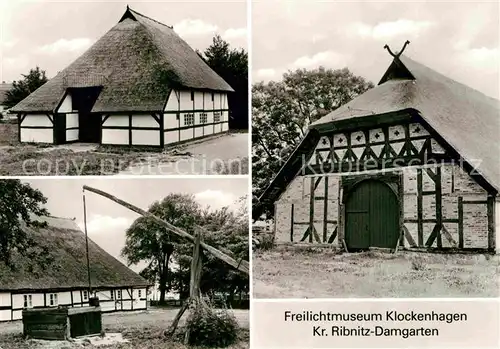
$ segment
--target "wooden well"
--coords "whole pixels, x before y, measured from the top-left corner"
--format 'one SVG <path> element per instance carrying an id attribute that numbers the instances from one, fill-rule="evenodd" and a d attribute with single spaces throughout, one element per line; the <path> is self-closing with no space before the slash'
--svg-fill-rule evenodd
<path id="1" fill-rule="evenodd" d="M 27 309 L 23 310 L 22 318 L 23 320 L 23 335 L 35 339 L 58 340 L 62 340 L 84 336 L 101 334 L 102 330 L 102 315 L 100 307 L 80 307 L 78 308 L 57 308 Z"/>

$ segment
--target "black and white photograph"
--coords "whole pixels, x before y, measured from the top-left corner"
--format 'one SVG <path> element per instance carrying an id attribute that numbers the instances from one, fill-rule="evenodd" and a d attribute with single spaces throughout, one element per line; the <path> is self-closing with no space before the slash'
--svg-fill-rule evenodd
<path id="1" fill-rule="evenodd" d="M 498 2 L 307 2 L 257 2 L 252 5 L 252 170 L 253 298 L 470 298 L 499 296 L 499 246 L 500 206 L 497 193 L 500 186 L 499 20 Z"/>
<path id="2" fill-rule="evenodd" d="M 167 1 L 154 2 L 94 1 L 3 1 L 0 6 L 1 25 L 0 146 L 0 176 L 65 175 L 163 175 L 248 174 L 249 135 L 248 130 L 248 37 L 246 1 L 199 1 L 195 2 Z"/>
<path id="3" fill-rule="evenodd" d="M 248 182 L 247 178 L 147 178 L 119 179 L 75 177 L 42 179 L 0 179 L 0 345 L 1 349 L 34 348 L 175 348 L 210 347 L 240 349 L 249 348 L 249 253 Z"/>

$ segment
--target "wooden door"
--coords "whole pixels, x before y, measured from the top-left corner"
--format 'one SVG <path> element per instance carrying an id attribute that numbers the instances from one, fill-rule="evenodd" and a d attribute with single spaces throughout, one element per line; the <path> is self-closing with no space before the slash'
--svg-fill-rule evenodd
<path id="1" fill-rule="evenodd" d="M 380 181 L 374 180 L 361 181 L 347 196 L 345 213 L 346 217 L 345 237 L 348 249 L 365 249 L 369 247 L 394 248 L 399 237 L 399 207 L 396 195 L 388 185 Z"/>

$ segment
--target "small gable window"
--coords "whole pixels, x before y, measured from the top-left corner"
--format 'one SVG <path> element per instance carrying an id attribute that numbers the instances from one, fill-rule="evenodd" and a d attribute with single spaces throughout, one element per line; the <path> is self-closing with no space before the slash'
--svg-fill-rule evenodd
<path id="1" fill-rule="evenodd" d="M 49 305 L 52 306 L 56 306 L 58 305 L 58 301 L 57 294 L 55 293 L 53 294 L 49 294 Z"/>
<path id="2" fill-rule="evenodd" d="M 117 299 L 121 299 L 121 290 L 118 290 L 117 293 Z"/>
<path id="3" fill-rule="evenodd" d="M 140 291 L 143 291 L 139 289 L 138 292 L 138 297 L 141 298 L 142 296 L 142 292 Z"/>
<path id="4" fill-rule="evenodd" d="M 191 91 L 191 101 L 194 101 L 194 91 Z"/>
<path id="5" fill-rule="evenodd" d="M 26 308 L 32 308 L 32 295 L 24 295 L 24 303 L 23 307 Z"/>
<path id="6" fill-rule="evenodd" d="M 114 300 L 114 292 L 112 289 L 110 292 L 110 299 L 113 300 Z"/>
<path id="7" fill-rule="evenodd" d="M 84 301 L 88 300 L 88 291 L 84 290 L 83 293 L 83 299 Z"/>

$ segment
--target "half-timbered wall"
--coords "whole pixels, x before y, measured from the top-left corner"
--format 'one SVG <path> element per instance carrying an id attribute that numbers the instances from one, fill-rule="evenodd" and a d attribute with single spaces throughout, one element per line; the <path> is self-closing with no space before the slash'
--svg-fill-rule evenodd
<path id="1" fill-rule="evenodd" d="M 73 108 L 71 94 L 67 93 L 64 98 L 56 112 L 60 114 L 65 114 L 65 118 L 66 120 L 65 124 L 66 134 L 66 142 L 70 142 L 77 141 L 79 137 L 79 116 L 78 111 L 74 111 Z"/>
<path id="2" fill-rule="evenodd" d="M 228 127 L 229 112 L 227 99 L 227 95 L 223 93 L 201 91 L 177 90 L 172 90 L 167 101 L 163 117 L 164 135 L 165 144 L 175 143 L 227 131 Z"/>
<path id="3" fill-rule="evenodd" d="M 18 320 L 22 319 L 22 311 L 25 307 L 24 296 L 30 297 L 30 302 L 27 307 L 33 308 L 54 307 L 61 306 L 80 307 L 89 305 L 88 300 L 90 296 L 85 290 L 74 290 L 70 291 L 11 293 L 6 292 L 0 293 L 0 321 L 5 321 Z M 99 298 L 100 305 L 103 312 L 142 310 L 147 309 L 147 288 L 120 288 L 118 289 L 103 289 L 94 292 Z M 57 294 L 57 301 L 51 305 L 50 300 L 53 294 Z"/>
<path id="4" fill-rule="evenodd" d="M 494 203 L 492 197 L 457 163 L 448 158 L 444 147 L 440 145 L 422 125 L 414 123 L 333 135 L 320 138 L 314 154 L 303 171 L 292 180 L 275 204 L 275 242 L 329 243 L 340 244 L 342 198 L 345 194 L 342 183 L 345 176 L 373 176 L 383 172 L 396 173 L 401 177 L 399 188 L 403 210 L 403 229 L 401 242 L 408 247 L 423 247 L 494 248 L 495 242 L 492 238 Z M 443 160 L 438 163 L 424 163 L 422 159 Z M 382 161 L 386 162 L 384 171 L 378 167 Z M 398 168 L 397 163 L 404 165 Z"/>
<path id="5" fill-rule="evenodd" d="M 53 115 L 49 113 L 43 114 L 21 114 L 19 117 L 19 123 L 20 141 L 28 143 L 54 143 L 53 119 Z"/>

